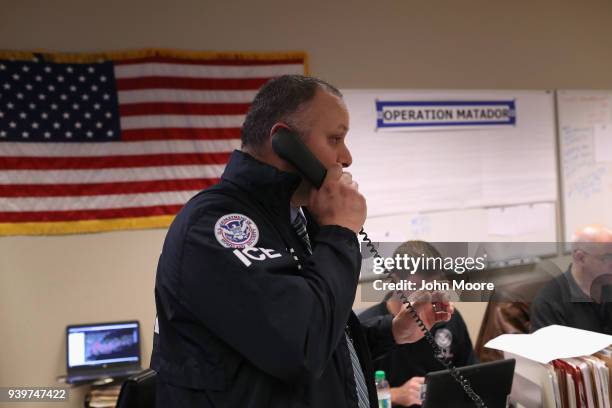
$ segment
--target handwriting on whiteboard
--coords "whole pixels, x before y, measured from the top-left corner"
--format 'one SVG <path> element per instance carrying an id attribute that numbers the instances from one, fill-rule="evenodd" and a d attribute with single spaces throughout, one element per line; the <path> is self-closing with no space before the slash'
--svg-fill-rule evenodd
<path id="1" fill-rule="evenodd" d="M 594 162 L 593 127 L 587 127 L 575 128 L 566 126 L 561 129 L 562 143 L 562 155 L 564 176 L 566 180 L 570 180 L 577 172 L 587 166 L 591 166 Z"/>
<path id="2" fill-rule="evenodd" d="M 607 172 L 607 168 L 605 166 L 601 166 L 569 183 L 568 184 L 568 197 L 576 197 L 586 199 L 590 198 L 592 196 L 602 192 L 603 188 L 603 181 L 604 177 Z"/>

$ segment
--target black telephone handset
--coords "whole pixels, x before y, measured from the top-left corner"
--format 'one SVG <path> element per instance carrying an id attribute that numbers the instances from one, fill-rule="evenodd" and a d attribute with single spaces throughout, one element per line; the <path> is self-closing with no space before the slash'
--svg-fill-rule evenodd
<path id="1" fill-rule="evenodd" d="M 280 127 L 272 137 L 272 147 L 278 156 L 292 164 L 298 171 L 318 189 L 320 188 L 326 176 L 327 170 L 305 145 L 300 138 L 288 129 Z"/>
<path id="2" fill-rule="evenodd" d="M 327 170 L 302 141 L 298 135 L 286 128 L 279 128 L 273 135 L 271 140 L 273 149 L 278 156 L 291 164 L 308 180 L 318 189 L 322 184 L 325 178 Z M 445 367 L 478 407 L 486 407 L 485 402 L 472 390 L 469 380 L 462 375 L 454 366 L 451 361 L 447 361 L 441 357 L 442 353 L 439 347 L 431 334 L 405 294 L 401 291 L 396 291 L 421 330 L 422 330 L 426 339 L 431 346 L 437 360 Z M 362 228 L 359 233 L 368 247 L 373 256 L 379 258 L 381 257 L 371 240 Z M 391 272 L 385 269 L 385 274 L 393 280 Z"/>

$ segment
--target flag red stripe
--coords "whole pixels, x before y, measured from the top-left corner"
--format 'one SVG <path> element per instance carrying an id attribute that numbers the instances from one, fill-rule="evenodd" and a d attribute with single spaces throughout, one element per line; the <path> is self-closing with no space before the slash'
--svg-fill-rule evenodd
<path id="1" fill-rule="evenodd" d="M 304 64 L 304 58 L 278 59 L 265 60 L 245 59 L 222 59 L 208 60 L 202 59 L 198 60 L 194 59 L 178 58 L 153 56 L 155 57 L 136 58 L 132 59 L 118 60 L 112 61 L 116 65 L 126 65 L 148 63 L 161 63 L 180 64 L 191 65 L 232 66 L 257 66 L 276 65 L 299 64 Z"/>
<path id="2" fill-rule="evenodd" d="M 122 130 L 121 138 L 122 142 L 129 141 L 162 140 L 205 140 L 228 139 L 239 139 L 241 134 L 241 128 L 153 128 L 149 129 L 138 129 Z"/>
<path id="3" fill-rule="evenodd" d="M 126 104 L 120 105 L 120 114 L 123 118 L 125 116 L 144 115 L 169 114 L 192 115 L 242 115 L 246 114 L 251 104 L 245 103 L 225 104 L 221 103 L 217 104 L 209 104 L 203 103 L 199 104 L 193 103 L 135 103 L 133 104 Z"/>
<path id="4" fill-rule="evenodd" d="M 116 83 L 119 91 L 139 90 L 148 89 L 177 89 L 200 90 L 257 90 L 272 78 L 194 78 L 151 76 L 131 78 L 117 78 Z"/>
<path id="5" fill-rule="evenodd" d="M 202 190 L 218 183 L 219 178 L 204 178 L 200 179 L 179 179 L 105 183 L 38 185 L 28 184 L 0 185 L 0 197 L 49 197 L 72 196 L 88 196 L 145 193 L 171 191 L 196 190 Z"/>
<path id="6" fill-rule="evenodd" d="M 17 212 L 0 212 L 0 222 L 4 223 L 11 222 L 47 222 L 70 221 L 120 218 L 135 217 L 141 217 L 167 215 L 175 215 L 182 207 L 182 205 L 165 205 L 163 206 L 137 207 L 129 208 L 90 210 L 52 211 L 37 212 L 35 211 Z"/>
<path id="7" fill-rule="evenodd" d="M 229 159 L 230 152 L 218 153 L 207 153 L 160 154 L 138 155 L 123 155 L 99 157 L 3 157 L 0 163 L 0 169 L 7 170 L 53 170 L 121 168 L 170 166 L 187 165 L 226 164 Z"/>

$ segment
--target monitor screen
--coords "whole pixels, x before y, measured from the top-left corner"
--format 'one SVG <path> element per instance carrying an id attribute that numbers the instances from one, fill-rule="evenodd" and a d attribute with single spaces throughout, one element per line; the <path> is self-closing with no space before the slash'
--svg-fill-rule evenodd
<path id="1" fill-rule="evenodd" d="M 139 332 L 138 322 L 97 324 L 67 327 L 67 341 L 68 367 L 91 366 L 104 366 L 119 363 L 139 363 L 140 357 Z"/>

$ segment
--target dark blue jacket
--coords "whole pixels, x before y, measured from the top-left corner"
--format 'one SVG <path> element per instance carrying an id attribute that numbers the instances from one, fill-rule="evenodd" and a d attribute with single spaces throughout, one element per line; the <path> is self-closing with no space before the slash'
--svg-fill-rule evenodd
<path id="1" fill-rule="evenodd" d="M 382 319 L 364 331 L 351 309 L 357 285 L 361 260 L 358 242 L 353 232 L 340 226 L 317 226 L 313 218 L 308 220 L 309 235 L 313 246 L 313 254 L 309 256 L 290 224 L 290 198 L 300 182 L 300 176 L 282 172 L 239 151 L 234 151 L 219 184 L 196 195 L 180 211 L 169 229 L 158 264 L 155 291 L 160 333 L 152 357 L 152 366 L 158 373 L 157 407 L 357 407 L 354 378 L 344 334 L 348 323 L 367 380 L 372 408 L 377 406 L 370 353 L 381 354 L 393 345 L 389 318 Z M 235 248 L 245 242 L 251 246 L 245 249 Z"/>

